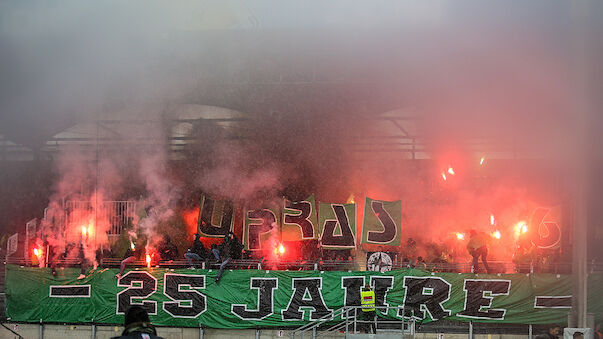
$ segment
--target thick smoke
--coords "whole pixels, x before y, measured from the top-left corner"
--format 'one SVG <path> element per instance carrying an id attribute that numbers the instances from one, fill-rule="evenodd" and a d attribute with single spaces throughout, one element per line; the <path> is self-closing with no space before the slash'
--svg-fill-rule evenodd
<path id="1" fill-rule="evenodd" d="M 313 193 L 322 201 L 343 202 L 350 196 L 403 201 L 404 236 L 426 243 L 451 244 L 454 233 L 474 228 L 490 231 L 489 216 L 495 215 L 498 227 L 512 234 L 513 225 L 525 218 L 532 205 L 560 205 L 567 197 L 566 187 L 555 178 L 576 175 L 571 165 L 583 160 L 578 137 L 593 116 L 575 113 L 576 64 L 574 56 L 573 9 L 570 4 L 542 2 L 523 4 L 437 1 L 429 5 L 389 1 L 286 4 L 267 0 L 253 4 L 237 1 L 168 3 L 160 1 L 83 3 L 66 1 L 59 4 L 4 2 L 0 9 L 0 62 L 7 75 L 1 83 L 1 123 L 9 127 L 1 132 L 11 139 L 41 151 L 47 139 L 73 124 L 118 118 L 135 123 L 108 124 L 86 136 L 94 144 L 75 149 L 64 148 L 56 161 L 57 177 L 48 215 L 60 215 L 64 201 L 137 200 L 145 212 L 133 217 L 133 224 L 156 245 L 158 236 L 176 225 L 181 209 L 191 209 L 201 192 L 251 208 L 275 204 L 283 198 L 302 199 Z M 375 119 L 392 110 L 411 110 L 417 118 L 410 121 L 409 135 L 432 160 L 409 160 L 408 152 L 383 152 L 388 140 L 370 138 L 394 134 Z M 226 125 L 200 113 L 191 124 L 184 148 L 174 152 L 169 141 L 173 121 L 191 112 L 185 105 L 197 105 L 241 120 Z M 95 247 L 106 244 L 106 224 L 94 203 L 91 212 L 96 216 Z M 369 143 L 371 152 L 357 152 L 357 142 Z M 451 167 L 456 173 L 444 182 L 440 175 Z M 363 202 L 359 202 L 359 226 Z"/>

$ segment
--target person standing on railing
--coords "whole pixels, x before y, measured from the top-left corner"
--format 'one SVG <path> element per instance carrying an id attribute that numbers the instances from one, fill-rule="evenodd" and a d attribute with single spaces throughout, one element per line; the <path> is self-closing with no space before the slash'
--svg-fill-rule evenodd
<path id="1" fill-rule="evenodd" d="M 473 273 L 478 273 L 478 261 L 481 256 L 481 258 L 487 273 L 490 273 L 490 269 L 487 261 L 488 247 L 488 243 L 490 238 L 485 233 L 472 230 L 470 232 L 470 239 L 467 245 L 467 249 L 469 253 L 472 257 L 472 269 Z"/>
<path id="2" fill-rule="evenodd" d="M 375 294 L 368 283 L 367 283 L 364 288 L 361 292 L 361 305 L 363 325 L 364 331 L 367 333 L 371 333 L 375 334 L 376 332 L 375 319 L 376 315 L 375 310 Z"/>
<path id="3" fill-rule="evenodd" d="M 56 260 L 57 262 L 57 258 L 55 258 L 55 246 L 51 245 L 48 241 L 49 240 L 45 240 L 43 244 L 43 246 L 45 249 L 45 266 L 51 268 L 51 272 L 53 276 L 57 275 L 56 267 L 57 265 Z"/>
<path id="4" fill-rule="evenodd" d="M 141 258 L 144 257 L 143 251 L 139 249 L 138 248 L 131 239 L 130 242 L 130 246 L 127 248 L 122 260 L 120 264 L 120 271 L 116 276 L 119 280 L 123 274 L 123 272 L 128 264 L 135 262 L 137 258 Z"/>
<path id="5" fill-rule="evenodd" d="M 85 278 L 85 274 L 86 268 L 88 264 L 87 260 L 85 256 L 84 247 L 83 243 L 80 243 L 78 255 L 79 260 L 80 264 L 80 274 L 77 279 L 80 280 Z"/>

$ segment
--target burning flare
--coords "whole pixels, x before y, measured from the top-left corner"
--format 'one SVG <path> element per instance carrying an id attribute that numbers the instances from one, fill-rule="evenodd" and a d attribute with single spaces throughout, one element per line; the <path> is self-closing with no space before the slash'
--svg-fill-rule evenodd
<path id="1" fill-rule="evenodd" d="M 134 250 L 135 248 L 135 246 L 133 242 L 131 240 L 130 244 L 131 250 Z"/>
<path id="2" fill-rule="evenodd" d="M 81 228 L 82 236 L 85 237 L 86 237 L 87 233 L 87 229 L 86 226 L 82 226 Z"/>
<path id="3" fill-rule="evenodd" d="M 37 248 L 34 248 L 33 251 L 34 255 L 38 257 L 41 255 L 41 251 Z"/>
<path id="4" fill-rule="evenodd" d="M 347 200 L 347 203 L 355 203 L 355 197 L 353 193 L 351 194 L 350 195 Z"/>
<path id="5" fill-rule="evenodd" d="M 480 166 L 483 166 L 484 165 L 485 157 L 481 157 L 480 160 Z"/>
<path id="6" fill-rule="evenodd" d="M 443 171 L 441 174 L 441 175 L 444 181 L 448 180 L 447 179 L 446 175 Z"/>
<path id="7" fill-rule="evenodd" d="M 151 265 L 151 256 L 147 254 L 146 257 L 146 261 L 147 267 L 149 267 L 150 269 Z"/>
<path id="8" fill-rule="evenodd" d="M 491 214 L 490 217 L 490 225 L 494 225 L 495 223 L 495 219 L 493 214 Z"/>
<path id="9" fill-rule="evenodd" d="M 463 240 L 465 236 L 464 235 L 463 233 L 458 232 L 457 231 L 456 236 L 458 240 Z"/>
<path id="10" fill-rule="evenodd" d="M 528 229 L 527 223 L 525 221 L 521 221 L 517 223 L 514 228 L 515 236 L 518 237 L 522 234 L 527 233 Z"/>
<path id="11" fill-rule="evenodd" d="M 283 244 L 279 244 L 279 245 L 275 250 L 275 252 L 281 255 L 285 253 L 285 246 L 284 248 Z"/>
<path id="12" fill-rule="evenodd" d="M 497 230 L 492 233 L 492 237 L 497 239 L 501 239 L 501 232 L 498 230 Z"/>
<path id="13" fill-rule="evenodd" d="M 453 168 L 449 166 L 448 170 L 446 171 L 451 175 L 455 175 L 455 172 Z"/>

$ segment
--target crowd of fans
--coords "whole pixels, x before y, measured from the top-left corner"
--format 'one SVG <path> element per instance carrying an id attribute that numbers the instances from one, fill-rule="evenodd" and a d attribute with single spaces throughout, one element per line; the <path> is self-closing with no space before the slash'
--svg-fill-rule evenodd
<path id="1" fill-rule="evenodd" d="M 96 252 L 95 261 L 84 255 L 84 245 L 82 240 L 79 244 L 68 243 L 58 254 L 56 248 L 44 242 L 46 260 L 42 264 L 51 268 L 54 275 L 58 263 L 65 265 L 79 264 L 81 268 L 80 278 L 84 278 L 86 269 L 96 264 L 101 265 L 110 262 L 109 266 L 119 263 L 120 270 L 116 277 L 122 276 L 127 266 L 144 262 L 150 266 L 160 264 L 180 267 L 185 265 L 191 268 L 213 267 L 220 268 L 216 281 L 219 281 L 225 268 L 260 268 L 278 270 L 356 270 L 371 269 L 365 260 L 365 252 L 354 249 L 324 249 L 316 239 L 291 243 L 286 246 L 295 253 L 284 254 L 245 250 L 242 243 L 233 232 L 229 232 L 220 242 L 215 239 L 204 238 L 199 234 L 194 234 L 194 238 L 184 253 L 179 250 L 179 246 L 166 234 L 158 238 L 151 244 L 145 235 L 126 231 L 119 236 L 110 248 L 101 247 Z M 366 251 L 369 256 L 373 251 L 387 254 L 389 262 L 387 270 L 406 267 L 441 272 L 511 273 L 508 266 L 504 267 L 488 262 L 488 235 L 480 232 L 470 231 L 470 238 L 465 241 L 466 249 L 463 256 L 441 244 L 431 243 L 418 244 L 413 238 L 408 238 L 405 243 L 396 250 L 384 249 L 380 246 L 372 251 Z M 563 272 L 553 262 L 554 255 L 539 253 L 534 247 L 519 243 L 513 260 L 515 272 L 525 273 L 536 272 Z M 40 259 L 33 255 L 30 262 L 34 266 L 40 265 Z M 467 253 L 472 259 L 470 265 L 467 259 Z M 378 267 L 383 267 L 381 262 Z"/>

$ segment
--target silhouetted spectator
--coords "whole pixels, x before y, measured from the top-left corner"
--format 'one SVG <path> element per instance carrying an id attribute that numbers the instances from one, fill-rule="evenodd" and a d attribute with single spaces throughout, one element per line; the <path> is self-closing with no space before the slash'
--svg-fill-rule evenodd
<path id="1" fill-rule="evenodd" d="M 561 328 L 560 326 L 555 324 L 556 325 L 551 325 L 548 330 L 547 333 L 544 334 L 544 338 L 552 339 L 556 339 L 558 338 L 560 333 L 561 333 Z"/>
<path id="2" fill-rule="evenodd" d="M 214 282 L 218 283 L 223 273 L 225 266 L 229 264 L 233 260 L 240 259 L 243 246 L 236 236 L 233 232 L 229 232 L 229 234 L 225 236 L 223 245 L 224 256 L 217 275 Z"/>
<path id="3" fill-rule="evenodd" d="M 43 244 L 43 245 L 46 250 L 46 267 L 47 267 L 51 268 L 51 272 L 53 276 L 57 276 L 56 266 L 56 262 L 57 258 L 55 258 L 55 247 L 51 245 L 50 244 L 46 239 Z"/>
<path id="4" fill-rule="evenodd" d="M 367 283 L 364 288 L 361 292 L 361 301 L 360 299 L 361 309 L 362 313 L 361 318 L 364 322 L 362 323 L 365 333 L 371 333 L 376 334 L 375 316 L 376 318 L 375 305 L 375 293 L 368 283 Z"/>
<path id="5" fill-rule="evenodd" d="M 132 306 L 126 311 L 124 323 L 125 328 L 124 329 L 121 336 L 111 338 L 114 339 L 126 339 L 130 338 L 145 339 L 164 339 L 158 336 L 155 327 L 151 323 L 147 311 L 140 306 Z"/>
<path id="6" fill-rule="evenodd" d="M 212 244 L 211 247 L 211 251 L 214 258 L 217 262 L 221 262 L 221 259 L 219 247 L 215 244 Z"/>
<path id="7" fill-rule="evenodd" d="M 80 274 L 77 279 L 80 280 L 85 278 L 85 270 L 88 264 L 84 251 L 84 247 L 82 243 L 80 243 L 78 257 L 79 257 L 80 265 Z"/>
<path id="8" fill-rule="evenodd" d="M 470 239 L 467 245 L 468 252 L 473 257 L 472 263 L 473 273 L 478 273 L 478 261 L 480 256 L 488 274 L 490 273 L 490 269 L 487 262 L 488 246 L 489 236 L 482 232 L 477 232 L 474 230 L 470 230 Z"/>
<path id="9" fill-rule="evenodd" d="M 163 236 L 163 242 L 158 246 L 158 250 L 161 260 L 166 261 L 172 261 L 178 258 L 178 250 L 176 246 L 172 243 L 170 238 L 167 234 Z"/>
<path id="10" fill-rule="evenodd" d="M 200 240 L 200 234 L 196 233 L 195 236 L 192 247 L 184 254 L 192 270 L 194 267 L 193 260 L 204 260 L 207 256 L 207 251 L 203 244 Z"/>
<path id="11" fill-rule="evenodd" d="M 415 264 L 416 268 L 417 268 L 425 270 L 427 269 L 427 266 L 425 261 L 422 256 L 418 256 L 417 258 L 416 265 Z"/>
<path id="12" fill-rule="evenodd" d="M 137 249 L 134 245 L 132 242 L 130 247 L 128 247 L 120 264 L 120 271 L 116 276 L 119 280 L 123 274 L 123 272 L 128 264 L 132 263 L 137 260 L 136 259 L 141 257 L 142 251 Z"/>

